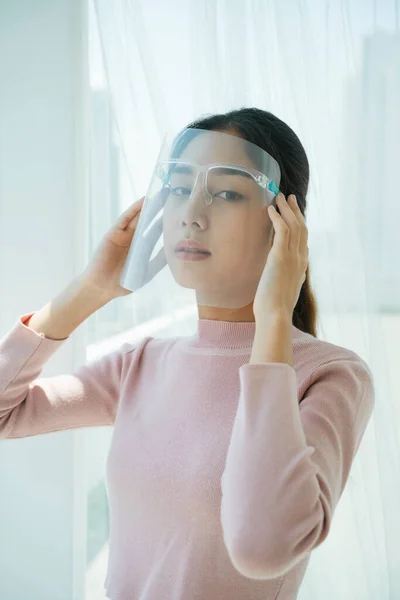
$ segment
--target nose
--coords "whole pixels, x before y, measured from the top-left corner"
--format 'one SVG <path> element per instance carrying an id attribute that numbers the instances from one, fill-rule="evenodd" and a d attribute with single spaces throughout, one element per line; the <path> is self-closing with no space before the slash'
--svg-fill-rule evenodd
<path id="1" fill-rule="evenodd" d="M 184 212 L 180 221 L 182 226 L 189 226 L 194 228 L 203 230 L 207 227 L 206 204 L 206 198 L 204 194 L 204 186 L 202 174 L 199 173 L 195 181 L 188 201 L 184 204 L 183 209 Z"/>

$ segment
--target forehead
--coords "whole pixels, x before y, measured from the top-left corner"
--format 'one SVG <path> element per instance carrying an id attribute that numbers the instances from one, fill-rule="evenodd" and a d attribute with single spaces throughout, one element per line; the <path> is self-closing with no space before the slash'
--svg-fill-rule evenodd
<path id="1" fill-rule="evenodd" d="M 187 144 L 180 156 L 180 159 L 196 163 L 201 165 L 213 163 L 234 164 L 254 169 L 255 165 L 247 152 L 249 143 L 236 135 L 231 135 L 214 131 L 207 131 L 198 135 Z"/>

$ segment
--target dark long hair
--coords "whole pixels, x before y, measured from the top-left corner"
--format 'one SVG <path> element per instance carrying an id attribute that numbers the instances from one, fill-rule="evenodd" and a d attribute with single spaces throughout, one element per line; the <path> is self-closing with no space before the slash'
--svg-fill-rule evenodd
<path id="1" fill-rule="evenodd" d="M 295 194 L 301 212 L 305 217 L 306 205 L 306 198 L 309 182 L 309 165 L 306 153 L 298 137 L 288 125 L 271 113 L 260 109 L 251 107 L 234 110 L 226 113 L 210 115 L 192 122 L 186 127 L 192 129 L 215 130 L 239 133 L 242 138 L 262 148 L 276 160 L 279 165 L 281 172 L 280 191 L 287 197 L 291 194 Z M 305 280 L 302 286 L 298 301 L 293 312 L 293 326 L 317 338 L 317 304 L 310 284 L 309 271 L 308 267 Z M 277 206 L 277 213 L 281 213 Z"/>

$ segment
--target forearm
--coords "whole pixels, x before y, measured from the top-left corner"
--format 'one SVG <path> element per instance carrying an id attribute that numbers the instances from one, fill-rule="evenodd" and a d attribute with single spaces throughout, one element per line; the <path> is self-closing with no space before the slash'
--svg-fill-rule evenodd
<path id="1" fill-rule="evenodd" d="M 95 288 L 85 283 L 81 277 L 77 277 L 56 297 L 37 312 L 34 313 L 30 319 L 25 325 L 32 329 L 38 333 L 42 333 L 48 338 L 56 340 L 65 339 L 85 320 L 104 305 L 108 303 L 109 299 L 102 294 Z"/>
<path id="2" fill-rule="evenodd" d="M 282 363 L 286 363 L 293 367 L 292 321 L 285 315 L 277 315 L 264 322 L 256 322 L 256 327 L 254 340 L 249 364 L 271 363 L 273 362 Z"/>

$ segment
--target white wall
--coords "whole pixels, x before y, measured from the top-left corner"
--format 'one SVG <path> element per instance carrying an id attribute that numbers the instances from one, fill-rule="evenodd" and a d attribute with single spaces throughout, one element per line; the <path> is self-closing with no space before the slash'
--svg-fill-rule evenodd
<path id="1" fill-rule="evenodd" d="M 85 88 L 87 80 L 86 3 L 82 0 L 38 0 L 34 2 L 0 0 L 0 338 L 8 331 L 21 314 L 38 309 L 61 291 L 73 277 L 81 271 L 86 261 L 85 240 L 87 197 L 86 193 L 87 158 L 85 154 Z M 85 511 L 86 489 L 84 478 L 84 432 L 57 433 L 23 440 L 0 441 L 0 598 L 7 600 L 79 600 L 84 598 L 86 519 Z M 48 376 L 62 372 L 70 372 L 85 360 L 85 330 L 83 325 L 47 363 L 41 375 Z"/>

